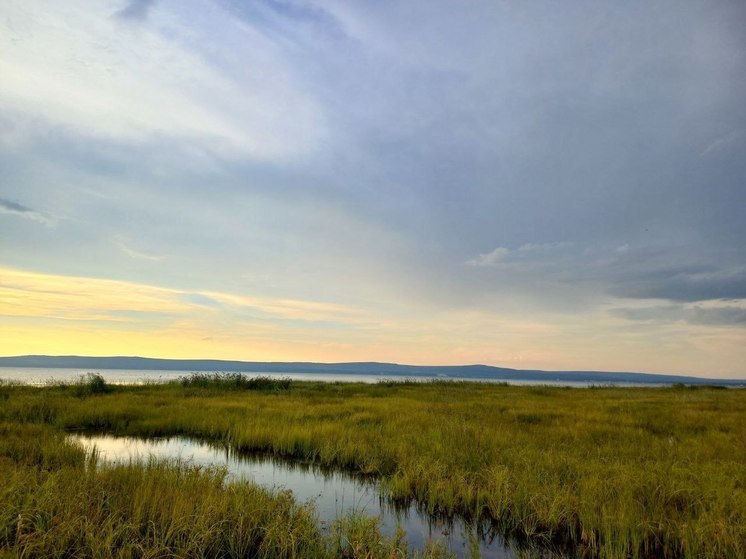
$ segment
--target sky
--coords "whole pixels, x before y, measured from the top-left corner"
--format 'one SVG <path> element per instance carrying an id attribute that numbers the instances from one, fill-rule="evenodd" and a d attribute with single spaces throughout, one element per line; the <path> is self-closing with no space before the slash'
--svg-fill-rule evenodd
<path id="1" fill-rule="evenodd" d="M 746 379 L 746 4 L 741 0 L 602 1 L 278 0 L 4 0 L 0 6 L 0 354 L 105 355 L 286 361 L 385 361 L 414 364 L 486 364 L 527 369 L 635 371 Z"/>

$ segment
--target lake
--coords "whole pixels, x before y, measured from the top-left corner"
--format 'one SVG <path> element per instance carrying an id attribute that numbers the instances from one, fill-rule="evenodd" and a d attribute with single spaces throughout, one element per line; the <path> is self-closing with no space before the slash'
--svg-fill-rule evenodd
<path id="1" fill-rule="evenodd" d="M 43 385 L 52 382 L 72 382 L 87 373 L 100 373 L 107 382 L 114 384 L 133 384 L 156 383 L 171 381 L 194 372 L 189 370 L 97 369 L 64 368 L 0 367 L 0 380 L 20 382 L 24 384 Z M 413 380 L 412 377 L 392 375 L 328 373 L 275 373 L 246 371 L 241 373 L 250 376 L 259 376 L 273 378 L 287 378 L 300 381 L 349 382 L 376 383 L 386 379 L 397 380 Z M 477 379 L 473 378 L 425 376 L 413 378 L 417 381 L 442 380 L 467 380 L 471 382 L 502 382 L 514 385 L 542 385 L 584 388 L 601 385 L 608 385 L 634 387 L 660 387 L 666 384 L 619 382 L 615 383 L 555 380 L 527 380 Z M 199 371 L 209 373 L 218 371 Z"/>

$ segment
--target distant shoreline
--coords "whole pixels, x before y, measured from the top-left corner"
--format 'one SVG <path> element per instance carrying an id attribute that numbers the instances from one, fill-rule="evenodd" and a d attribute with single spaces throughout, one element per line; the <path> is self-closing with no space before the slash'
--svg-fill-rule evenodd
<path id="1" fill-rule="evenodd" d="M 440 366 L 407 365 L 371 362 L 335 363 L 289 362 L 257 362 L 222 360 L 166 359 L 118 356 L 106 357 L 26 355 L 0 358 L 0 367 L 13 368 L 134 370 L 151 371 L 212 371 L 266 373 L 304 373 L 330 375 L 358 375 L 387 377 L 460 379 L 469 380 L 556 382 L 662 384 L 676 384 L 746 386 L 746 379 L 713 379 L 680 375 L 631 372 L 522 370 L 484 365 Z"/>

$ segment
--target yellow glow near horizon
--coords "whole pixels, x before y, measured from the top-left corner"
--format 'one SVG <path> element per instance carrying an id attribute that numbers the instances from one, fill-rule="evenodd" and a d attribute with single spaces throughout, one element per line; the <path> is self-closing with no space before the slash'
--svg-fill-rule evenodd
<path id="1" fill-rule="evenodd" d="M 168 357 L 203 357 L 278 360 L 289 354 L 287 344 L 303 342 L 287 338 L 293 328 L 279 327 L 283 322 L 341 320 L 351 323 L 361 320 L 361 312 L 341 305 L 288 299 L 255 298 L 209 291 L 189 291 L 116 280 L 54 275 L 3 268 L 0 272 L 0 314 L 3 334 L 0 340 L 0 354 L 11 355 L 30 353 L 103 355 L 123 354 Z M 319 345 L 307 341 L 308 350 Z"/>
<path id="2" fill-rule="evenodd" d="M 577 370 L 628 370 L 741 378 L 740 363 L 746 362 L 744 331 L 673 323 L 664 326 L 628 323 L 600 311 L 583 314 L 527 316 L 492 313 L 479 309 L 437 311 L 397 306 L 397 316 L 382 311 L 314 301 L 256 297 L 205 290 L 191 291 L 117 280 L 65 276 L 0 268 L 0 355 L 42 354 L 61 355 L 133 355 L 168 358 L 206 358 L 274 361 L 385 361 L 416 364 L 458 364 L 481 363 L 508 367 Z"/>

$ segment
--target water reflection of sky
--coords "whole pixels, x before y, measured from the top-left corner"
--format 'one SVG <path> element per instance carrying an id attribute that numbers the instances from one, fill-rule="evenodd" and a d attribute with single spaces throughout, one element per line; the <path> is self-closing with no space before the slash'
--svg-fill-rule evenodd
<path id="1" fill-rule="evenodd" d="M 353 512 L 379 518 L 384 533 L 393 535 L 398 527 L 404 528 L 410 549 L 422 549 L 428 540 L 441 541 L 453 552 L 462 557 L 470 557 L 471 542 L 476 541 L 483 559 L 512 559 L 517 557 L 498 536 L 493 539 L 477 537 L 475 529 L 457 521 L 450 525 L 418 511 L 415 504 L 398 509 L 380 496 L 378 484 L 374 480 L 338 471 L 328 471 L 300 463 L 256 455 L 240 456 L 221 448 L 183 438 L 155 439 L 148 440 L 104 435 L 84 435 L 76 434 L 69 437 L 90 451 L 95 448 L 106 462 L 127 462 L 131 460 L 166 459 L 177 458 L 194 465 L 227 467 L 230 480 L 251 480 L 267 488 L 290 489 L 299 502 L 312 501 L 316 506 L 320 520 L 328 522 Z"/>
<path id="2" fill-rule="evenodd" d="M 92 372 L 101 374 L 107 382 L 115 384 L 133 384 L 160 383 L 175 380 L 194 371 L 140 370 L 112 369 L 84 369 L 13 367 L 0 367 L 0 380 L 15 381 L 26 384 L 41 385 L 53 382 L 72 382 L 78 380 L 82 375 Z M 250 377 L 287 378 L 293 380 L 301 381 L 377 383 L 383 380 L 416 380 L 425 382 L 431 380 L 444 380 L 444 377 L 418 377 L 414 379 L 404 376 L 368 374 L 358 374 L 288 373 L 253 372 L 241 372 Z M 631 387 L 658 387 L 662 385 L 657 383 L 643 383 L 621 382 L 610 383 L 603 381 L 593 382 L 560 380 L 486 379 L 453 377 L 445 380 L 467 380 L 471 382 L 496 382 L 514 385 L 537 385 L 560 386 L 583 388 L 601 384 Z"/>

